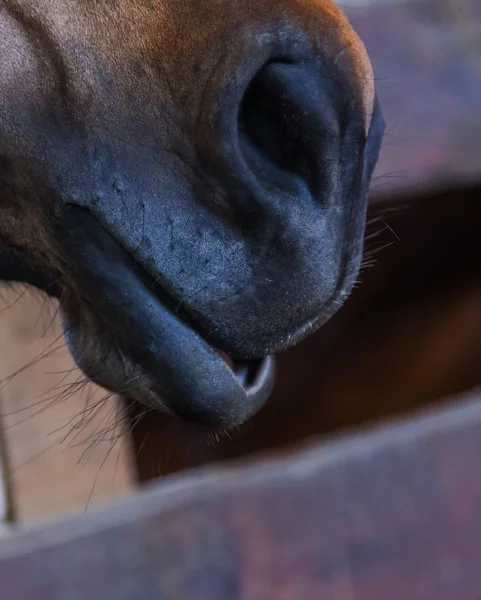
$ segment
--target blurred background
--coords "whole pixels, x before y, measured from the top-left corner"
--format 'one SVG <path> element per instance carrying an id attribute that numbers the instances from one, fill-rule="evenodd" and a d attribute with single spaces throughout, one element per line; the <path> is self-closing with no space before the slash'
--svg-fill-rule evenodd
<path id="1" fill-rule="evenodd" d="M 341 5 L 365 42 L 375 68 L 379 98 L 388 124 L 383 151 L 372 186 L 365 258 L 359 284 L 346 304 L 326 326 L 294 349 L 278 357 L 278 384 L 267 406 L 241 429 L 215 439 L 189 426 L 152 412 L 142 417 L 82 379 L 65 348 L 54 303 L 22 286 L 0 288 L 1 515 L 4 523 L 26 524 L 74 513 L 84 513 L 132 492 L 140 485 L 166 475 L 202 465 L 265 453 L 282 453 L 309 440 L 341 435 L 442 402 L 456 394 L 481 385 L 481 102 L 481 2 L 474 0 L 353 0 Z"/>

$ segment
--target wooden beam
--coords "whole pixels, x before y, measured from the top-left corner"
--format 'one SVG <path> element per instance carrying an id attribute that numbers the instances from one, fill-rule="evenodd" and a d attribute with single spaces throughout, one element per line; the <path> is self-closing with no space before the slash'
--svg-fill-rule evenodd
<path id="1" fill-rule="evenodd" d="M 481 477 L 478 464 L 481 453 L 481 396 L 455 400 L 451 409 L 310 450 L 288 459 L 169 480 L 128 502 L 91 517 L 24 534 L 0 543 L 0 578 L 4 598 L 50 600 L 72 598 L 94 600 L 130 600 L 134 598 L 175 598 L 179 600 L 277 600 L 281 599 L 372 600 L 478 600 L 481 596 Z"/>
<path id="2" fill-rule="evenodd" d="M 40 293 L 18 286 L 14 288 L 0 287 L 0 407 L 3 442 L 7 451 L 10 491 L 16 518 L 22 524 L 79 513 L 98 504 L 107 503 L 130 492 L 135 487 L 130 442 L 119 428 L 111 428 L 115 420 L 119 420 L 122 409 L 115 398 L 96 404 L 106 393 L 95 386 L 82 386 L 82 379 L 65 345 L 60 324 L 55 316 L 57 306 L 52 302 L 46 302 Z"/>
<path id="3" fill-rule="evenodd" d="M 362 1 L 340 3 L 366 45 L 373 63 L 381 105 L 387 122 L 387 134 L 372 189 L 372 200 L 379 200 L 391 195 L 408 194 L 474 184 L 481 181 L 481 6 L 479 0 L 380 0 L 371 2 Z"/>

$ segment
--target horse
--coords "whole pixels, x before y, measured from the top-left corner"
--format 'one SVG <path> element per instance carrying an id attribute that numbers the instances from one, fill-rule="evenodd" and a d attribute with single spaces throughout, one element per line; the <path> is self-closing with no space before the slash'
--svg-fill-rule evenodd
<path id="1" fill-rule="evenodd" d="M 356 280 L 362 256 L 368 188 L 381 146 L 385 126 L 366 49 L 340 9 L 329 0 L 0 0 L 0 281 L 27 283 L 58 299 L 65 338 L 76 363 L 88 379 L 128 399 L 209 428 L 237 427 L 263 406 L 275 381 L 275 354 L 295 344 L 324 324 L 346 300 Z"/>

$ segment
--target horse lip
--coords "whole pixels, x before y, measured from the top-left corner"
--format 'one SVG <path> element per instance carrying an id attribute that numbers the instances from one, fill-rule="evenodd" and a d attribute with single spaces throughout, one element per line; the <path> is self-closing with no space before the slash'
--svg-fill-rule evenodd
<path id="1" fill-rule="evenodd" d="M 255 360 L 244 361 L 244 364 L 249 363 L 249 379 L 245 382 L 236 372 L 236 368 L 242 361 L 235 361 L 232 367 L 212 348 L 212 354 L 215 361 L 222 364 L 223 368 L 236 382 L 238 386 L 242 389 L 244 398 L 238 399 L 245 404 L 246 409 L 241 417 L 228 420 L 221 418 L 217 423 L 216 418 L 204 420 L 192 419 L 181 411 L 176 409 L 175 403 L 166 403 L 161 394 L 148 388 L 132 389 L 125 385 L 123 378 L 116 379 L 115 373 L 109 372 L 108 368 L 103 365 L 103 370 L 99 371 L 99 366 L 95 360 L 91 362 L 89 356 L 89 341 L 84 347 L 75 340 L 75 328 L 71 325 L 66 309 L 61 309 L 60 313 L 69 350 L 77 364 L 92 381 L 113 392 L 130 398 L 157 410 L 178 416 L 188 421 L 193 420 L 198 424 L 216 428 L 221 427 L 226 429 L 240 425 L 248 418 L 254 415 L 263 405 L 269 396 L 274 386 L 276 374 L 276 364 L 275 357 L 271 355 Z M 192 330 L 192 335 L 201 338 L 196 331 Z M 212 347 L 206 341 L 205 346 Z"/>
<path id="2" fill-rule="evenodd" d="M 125 386 L 124 381 L 116 380 L 116 376 L 107 369 L 99 373 L 96 361 L 90 362 L 88 348 L 91 344 L 87 341 L 87 347 L 83 347 L 74 340 L 75 334 L 75 328 L 72 324 L 65 308 L 60 308 L 60 315 L 68 348 L 73 358 L 91 381 L 119 395 L 123 395 L 159 411 L 182 417 L 186 420 L 190 420 L 183 415 L 177 414 L 175 406 L 166 404 L 161 395 L 149 389 L 131 390 Z M 229 372 L 239 385 L 244 390 L 246 403 L 249 407 L 247 416 L 235 422 L 225 423 L 196 423 L 201 425 L 205 424 L 214 428 L 221 426 L 225 429 L 239 425 L 245 420 L 257 412 L 263 405 L 269 396 L 275 383 L 276 373 L 276 361 L 274 356 L 268 355 L 259 359 L 246 361 L 250 363 L 251 372 L 249 381 L 243 382 L 236 372 L 236 367 L 240 361 L 235 360 L 233 366 L 229 366 L 220 355 L 214 359 L 224 363 L 224 369 Z M 199 334 L 193 330 L 194 336 Z M 254 376 L 251 371 L 255 371 Z"/>
<path id="3" fill-rule="evenodd" d="M 100 373 L 89 372 L 94 362 L 89 354 L 107 342 L 99 335 L 92 345 L 92 339 L 85 339 L 88 332 L 76 327 L 69 327 L 68 340 L 72 353 L 82 369 L 90 378 L 114 391 L 163 410 L 167 409 L 182 418 L 213 427 L 229 428 L 239 425 L 256 412 L 264 404 L 273 388 L 275 377 L 275 360 L 270 355 L 249 363 L 255 372 L 244 384 L 224 360 L 202 336 L 190 319 L 186 320 L 172 306 L 172 300 L 160 284 L 155 292 L 152 288 L 151 276 L 111 235 L 89 211 L 72 206 L 67 215 L 69 238 L 65 243 L 78 274 L 78 282 L 83 285 L 88 303 L 93 305 L 107 327 L 119 324 L 122 358 L 131 371 L 137 369 L 145 383 L 136 390 L 125 390 L 125 381 L 101 360 Z M 69 307 L 65 304 L 66 321 L 69 326 Z"/>

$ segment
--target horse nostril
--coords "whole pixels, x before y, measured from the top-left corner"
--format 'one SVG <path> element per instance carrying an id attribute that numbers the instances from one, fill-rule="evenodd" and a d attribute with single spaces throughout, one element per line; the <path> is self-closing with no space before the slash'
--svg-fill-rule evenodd
<path id="1" fill-rule="evenodd" d="M 319 89 L 319 78 L 317 72 L 306 65 L 282 61 L 275 61 L 267 64 L 259 71 L 250 84 L 242 100 L 239 113 L 239 129 L 241 148 L 250 167 L 260 176 L 281 187 L 291 186 L 296 181 L 302 180 L 313 192 L 319 176 L 319 147 L 322 136 L 322 105 Z"/>

